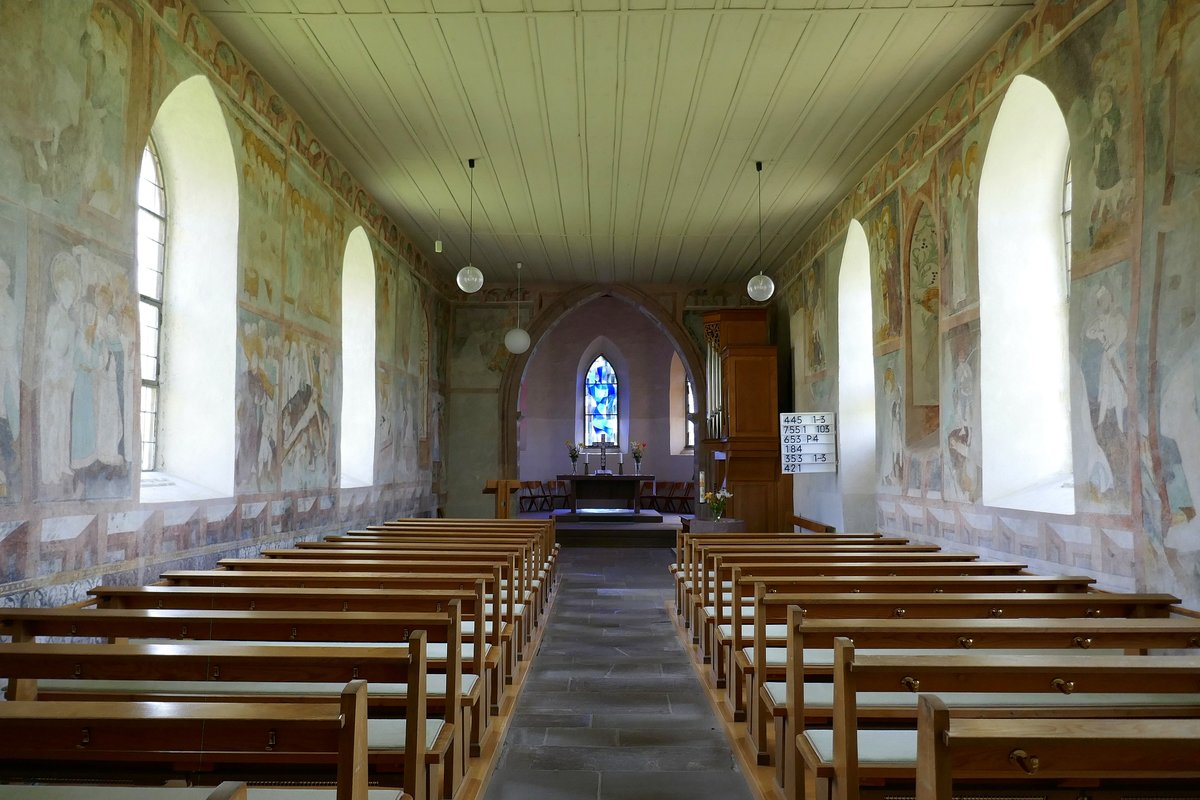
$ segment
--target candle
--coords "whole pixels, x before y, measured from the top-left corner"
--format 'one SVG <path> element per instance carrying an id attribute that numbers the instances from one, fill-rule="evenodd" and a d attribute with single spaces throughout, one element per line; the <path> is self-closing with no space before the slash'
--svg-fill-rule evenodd
<path id="1" fill-rule="evenodd" d="M 623 452 L 622 450 L 619 454 L 619 463 L 623 465 Z"/>
<path id="2" fill-rule="evenodd" d="M 705 472 L 702 470 L 700 470 L 698 483 L 699 495 L 701 498 L 705 493 Z"/>
<path id="3" fill-rule="evenodd" d="M 589 458 L 590 458 L 590 454 L 589 453 L 585 453 L 585 466 L 586 466 L 590 463 Z"/>

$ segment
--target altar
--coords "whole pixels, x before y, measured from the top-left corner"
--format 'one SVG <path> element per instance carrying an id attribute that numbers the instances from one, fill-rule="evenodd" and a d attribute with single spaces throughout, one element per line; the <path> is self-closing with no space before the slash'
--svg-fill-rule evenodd
<path id="1" fill-rule="evenodd" d="M 579 500 L 622 500 L 637 513 L 641 512 L 642 491 L 643 482 L 654 482 L 654 475 L 570 475 L 557 475 L 557 480 L 565 482 L 568 488 L 568 505 L 575 514 L 579 513 Z"/>

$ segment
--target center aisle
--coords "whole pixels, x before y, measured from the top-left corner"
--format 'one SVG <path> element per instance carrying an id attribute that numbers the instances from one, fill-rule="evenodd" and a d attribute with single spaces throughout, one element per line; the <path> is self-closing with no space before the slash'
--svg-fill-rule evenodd
<path id="1" fill-rule="evenodd" d="M 486 800 L 624 800 L 717 797 L 749 800 L 753 797 L 725 735 L 676 632 L 666 606 L 673 590 L 667 566 L 674 556 L 670 549 L 626 548 L 562 548 L 559 557 L 560 582 L 543 638 L 533 660 L 485 796 Z"/>

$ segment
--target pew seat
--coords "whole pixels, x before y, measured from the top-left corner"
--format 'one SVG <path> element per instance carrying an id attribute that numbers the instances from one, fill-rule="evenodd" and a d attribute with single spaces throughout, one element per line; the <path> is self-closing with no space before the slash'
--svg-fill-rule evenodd
<path id="1" fill-rule="evenodd" d="M 1200 719 L 1063 719 L 1047 718 L 979 719 L 957 716 L 939 695 L 921 695 L 915 800 L 953 800 L 956 780 L 961 794 L 1045 795 L 1050 794 L 1044 787 L 1058 783 L 1076 796 L 1177 797 L 1195 798 L 1200 771 Z M 1081 792 L 1080 782 L 1089 787 Z"/>

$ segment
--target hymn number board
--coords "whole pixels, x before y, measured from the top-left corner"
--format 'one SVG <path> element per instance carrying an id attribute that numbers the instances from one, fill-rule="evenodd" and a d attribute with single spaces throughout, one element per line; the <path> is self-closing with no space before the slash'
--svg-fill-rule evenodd
<path id="1" fill-rule="evenodd" d="M 836 414 L 831 412 L 794 412 L 780 414 L 780 434 L 782 471 L 786 473 L 837 472 L 836 432 Z"/>

